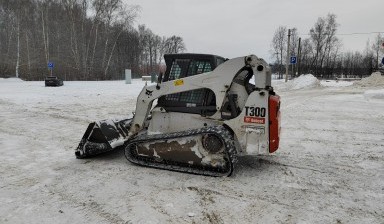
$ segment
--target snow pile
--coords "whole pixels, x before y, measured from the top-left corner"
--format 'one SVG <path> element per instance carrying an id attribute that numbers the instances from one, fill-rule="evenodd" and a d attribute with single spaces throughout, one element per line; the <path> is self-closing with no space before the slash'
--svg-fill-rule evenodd
<path id="1" fill-rule="evenodd" d="M 294 79 L 289 81 L 286 83 L 277 84 L 276 87 L 276 89 L 281 90 L 293 90 L 306 89 L 315 88 L 320 86 L 320 81 L 315 77 L 311 74 L 305 74 L 307 75 L 302 75 L 297 78 Z"/>
<path id="2" fill-rule="evenodd" d="M 364 78 L 361 80 L 354 83 L 354 86 L 367 87 L 375 87 L 384 86 L 384 76 L 382 76 L 380 72 L 374 72 L 376 73 L 372 73 L 371 76 Z"/>
<path id="3" fill-rule="evenodd" d="M 13 77 L 9 78 L 5 78 L 7 79 L 1 78 L 0 77 L 0 82 L 23 82 L 23 80 L 19 78 Z"/>
<path id="4" fill-rule="evenodd" d="M 379 99 L 384 100 L 384 89 L 379 89 L 381 90 L 368 90 L 364 92 L 364 98 L 369 99 Z"/>

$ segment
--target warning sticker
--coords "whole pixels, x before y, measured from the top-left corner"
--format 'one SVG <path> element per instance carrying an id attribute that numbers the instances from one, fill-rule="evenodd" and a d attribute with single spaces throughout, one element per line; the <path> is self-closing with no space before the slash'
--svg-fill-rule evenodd
<path id="1" fill-rule="evenodd" d="M 178 79 L 174 81 L 174 86 L 179 86 L 184 85 L 184 81 L 182 79 Z"/>
<path id="2" fill-rule="evenodd" d="M 265 124 L 265 118 L 254 117 L 246 116 L 244 118 L 244 122 L 247 123 L 252 123 L 261 124 Z"/>

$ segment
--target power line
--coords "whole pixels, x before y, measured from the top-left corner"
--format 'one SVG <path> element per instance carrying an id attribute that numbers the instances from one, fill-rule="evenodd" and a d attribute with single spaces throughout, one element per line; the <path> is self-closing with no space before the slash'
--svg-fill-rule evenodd
<path id="1" fill-rule="evenodd" d="M 351 35 L 364 35 L 375 34 L 379 34 L 384 33 L 384 31 L 380 31 L 376 32 L 363 32 L 349 33 L 333 34 L 337 36 L 338 35 L 342 36 Z M 297 34 L 300 35 L 312 35 L 310 34 Z M 324 34 L 326 34 L 325 32 Z"/>
<path id="2" fill-rule="evenodd" d="M 364 35 L 373 34 L 377 34 L 384 33 L 384 32 L 369 32 L 365 33 L 352 33 L 338 34 L 335 35 Z"/>

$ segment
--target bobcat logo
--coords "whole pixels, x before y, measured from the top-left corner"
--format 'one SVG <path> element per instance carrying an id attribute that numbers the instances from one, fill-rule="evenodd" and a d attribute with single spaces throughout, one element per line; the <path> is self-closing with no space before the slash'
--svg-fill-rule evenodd
<path id="1" fill-rule="evenodd" d="M 145 94 L 149 96 L 152 96 L 152 92 L 154 92 L 146 89 L 146 93 Z"/>

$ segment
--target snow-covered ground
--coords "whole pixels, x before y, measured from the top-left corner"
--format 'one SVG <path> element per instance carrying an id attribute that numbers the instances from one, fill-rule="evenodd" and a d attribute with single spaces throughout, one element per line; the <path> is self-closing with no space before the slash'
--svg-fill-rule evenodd
<path id="1" fill-rule="evenodd" d="M 178 223 L 380 223 L 384 222 L 384 85 L 372 87 L 365 85 L 354 85 L 350 82 L 320 81 L 308 76 L 290 82 L 276 81 L 275 86 L 282 99 L 282 132 L 280 149 L 272 156 L 240 158 L 233 176 L 225 178 L 214 178 L 141 167 L 129 163 L 119 151 L 89 159 L 75 160 L 74 152 L 89 122 L 109 118 L 125 117 L 134 111 L 137 95 L 145 83 L 134 80 L 130 86 L 121 81 L 89 82 L 65 82 L 63 87 L 44 88 L 44 82 L 26 82 L 15 79 L 0 79 L 0 223 Z"/>

